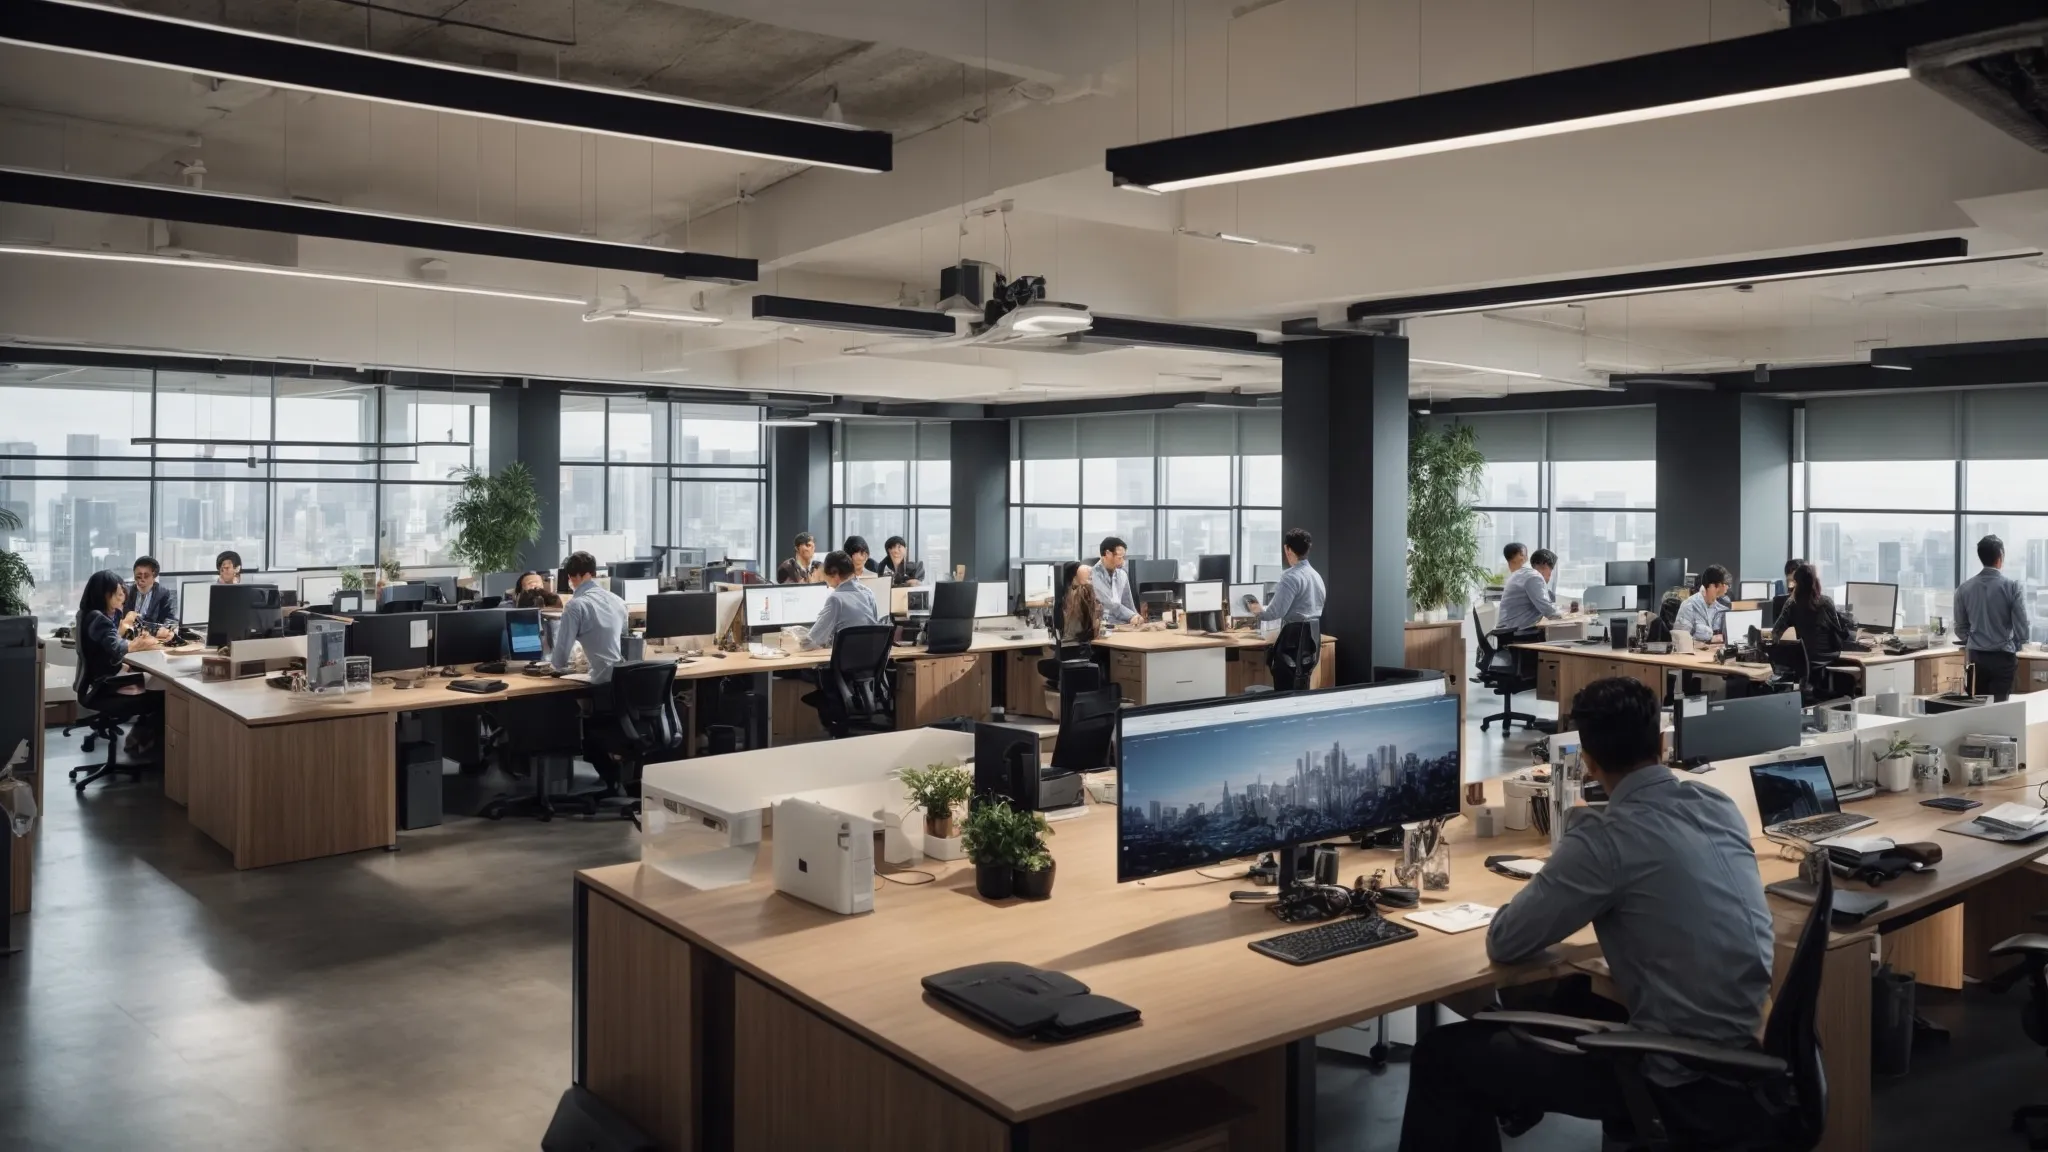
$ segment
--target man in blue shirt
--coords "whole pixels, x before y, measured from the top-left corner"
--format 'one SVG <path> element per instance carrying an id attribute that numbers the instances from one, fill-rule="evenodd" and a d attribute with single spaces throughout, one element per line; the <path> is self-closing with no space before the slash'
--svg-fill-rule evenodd
<path id="1" fill-rule="evenodd" d="M 1524 545 L 1513 543 L 1504 548 L 1511 572 L 1505 582 L 1495 631 L 1519 631 L 1534 627 L 1542 620 L 1560 617 L 1549 583 L 1556 564 L 1555 554 L 1547 549 L 1537 549 L 1525 567 L 1516 563 Z"/>
<path id="2" fill-rule="evenodd" d="M 839 631 L 845 628 L 876 625 L 884 622 L 869 591 L 854 579 L 855 567 L 850 557 L 844 551 L 833 551 L 823 561 L 823 580 L 832 589 L 802 645 L 807 650 L 830 648 Z"/>
<path id="3" fill-rule="evenodd" d="M 1596 680 L 1577 695 L 1571 708 L 1587 773 L 1610 797 L 1605 807 L 1578 809 L 1542 870 L 1497 912 L 1488 929 L 1487 951 L 1495 964 L 1524 963 L 1591 924 L 1624 1004 L 1597 999 L 1584 979 L 1556 984 L 1549 1010 L 1628 1023 L 1634 1028 L 1736 1049 L 1752 1048 L 1771 986 L 1774 931 L 1746 821 L 1727 793 L 1677 778 L 1663 765 L 1658 700 L 1650 688 L 1630 678 Z M 1628 1119 L 1621 1085 L 1611 1065 L 1582 1056 L 1554 1053 L 1526 1043 L 1505 1027 L 1478 1019 L 1436 1027 L 1413 1052 L 1401 1152 L 1498 1152 L 1503 1120 L 1521 1130 L 1551 1111 L 1606 1122 Z M 1684 1146 L 1723 1147 L 1759 1124 L 1761 1106 L 1747 1089 L 1698 1076 L 1667 1060 L 1647 1064 L 1648 1090 Z"/>
<path id="4" fill-rule="evenodd" d="M 592 554 L 581 551 L 569 555 L 563 567 L 574 592 L 559 620 L 550 664 L 558 673 L 569 668 L 575 647 L 580 644 L 586 657 L 591 684 L 607 684 L 622 655 L 621 639 L 629 622 L 626 603 L 596 581 L 597 564 Z"/>
<path id="5" fill-rule="evenodd" d="M 1256 599 L 1250 600 L 1250 606 L 1260 623 L 1319 621 L 1326 599 L 1326 587 L 1322 577 L 1306 561 L 1312 545 L 1311 534 L 1297 527 L 1287 531 L 1283 538 L 1282 554 L 1286 567 L 1276 584 L 1272 602 L 1262 608 Z"/>
<path id="6" fill-rule="evenodd" d="M 1707 566 L 1699 575 L 1696 591 L 1682 603 L 1672 627 L 1673 634 L 1685 632 L 1702 644 L 1719 643 L 1723 636 L 1725 618 L 1730 606 L 1726 595 L 1731 584 L 1731 575 L 1725 567 L 1717 564 Z"/>
<path id="7" fill-rule="evenodd" d="M 1114 625 L 1144 622 L 1144 610 L 1136 605 L 1131 589 L 1126 565 L 1127 547 L 1124 541 L 1114 536 L 1102 539 L 1099 549 L 1099 563 L 1094 567 L 1092 581 L 1104 623 Z"/>
<path id="8" fill-rule="evenodd" d="M 1956 590 L 1953 616 L 1958 643 L 1965 647 L 1970 664 L 1975 667 L 1974 694 L 1992 696 L 2001 703 L 2010 697 L 2017 669 L 2017 653 L 2030 637 L 2031 624 L 2022 585 L 2003 574 L 2004 545 L 1995 534 L 1981 538 L 1976 547 L 1983 569 Z"/>

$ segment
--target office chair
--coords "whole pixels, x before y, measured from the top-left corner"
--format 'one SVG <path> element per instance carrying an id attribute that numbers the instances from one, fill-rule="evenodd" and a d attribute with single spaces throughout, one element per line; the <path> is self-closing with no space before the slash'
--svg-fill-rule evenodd
<path id="1" fill-rule="evenodd" d="M 1114 741 L 1121 702 L 1121 688 L 1115 684 L 1104 684 L 1084 690 L 1063 692 L 1059 727 L 1050 767 L 1060 772 L 1083 772 L 1101 770 L 1115 766 Z"/>
<path id="2" fill-rule="evenodd" d="M 1514 711 L 1512 704 L 1513 697 L 1521 692 L 1534 690 L 1537 685 L 1537 659 L 1535 653 L 1511 645 L 1543 641 L 1544 633 L 1539 627 L 1517 630 L 1482 631 L 1478 633 L 1478 650 L 1475 666 L 1478 681 L 1502 697 L 1502 711 L 1482 719 L 1482 732 L 1487 731 L 1491 723 L 1497 720 L 1503 723 L 1503 738 L 1511 734 L 1514 721 L 1522 721 L 1527 729 L 1535 729 L 1543 722 L 1533 714 Z M 1478 623 L 1478 611 L 1474 608 L 1474 623 Z"/>
<path id="3" fill-rule="evenodd" d="M 157 711 L 161 705 L 161 694 L 122 694 L 118 688 L 129 684 L 140 685 L 144 678 L 138 673 L 126 673 L 105 677 L 88 691 L 85 660 L 81 657 L 74 674 L 73 689 L 79 705 L 93 711 L 64 730 L 67 736 L 73 727 L 84 726 L 90 733 L 83 743 L 84 750 L 90 752 L 96 739 L 105 742 L 106 758 L 100 765 L 84 765 L 72 768 L 67 775 L 76 791 L 82 794 L 90 783 L 112 776 L 125 776 L 139 780 L 143 770 L 156 762 L 122 764 L 118 762 L 125 724 Z"/>
<path id="4" fill-rule="evenodd" d="M 625 797 L 620 816 L 638 823 L 641 806 L 639 791 L 641 771 L 647 763 L 682 757 L 686 738 L 675 696 L 676 660 L 622 662 L 614 667 L 608 684 L 592 688 L 600 706 L 588 720 L 588 734 L 614 761 L 603 791 L 584 794 L 594 801 Z M 601 779 L 608 774 L 600 767 Z"/>
<path id="5" fill-rule="evenodd" d="M 1991 947 L 1989 954 L 1994 957 L 2017 956 L 2023 961 L 2012 973 L 2023 974 L 2029 989 L 2028 1000 L 2021 1014 L 2021 1027 L 2029 1039 L 2048 1048 L 2048 936 L 2040 933 L 2023 933 L 2008 938 Z M 2048 1137 L 2036 1135 L 2036 1122 L 2048 1120 L 2048 1105 L 2022 1105 L 2012 1113 L 2012 1130 L 2028 1135 L 2030 1149 L 2048 1149 Z M 2036 919 L 2048 919 L 2048 915 L 2036 913 Z"/>
<path id="6" fill-rule="evenodd" d="M 496 821 L 508 815 L 550 821 L 564 807 L 586 815 L 596 815 L 596 799 L 586 795 L 550 792 L 550 779 L 560 779 L 566 787 L 573 774 L 573 759 L 582 749 L 580 718 L 577 697 L 560 693 L 520 700 L 505 707 L 491 708 L 502 733 L 501 761 L 509 772 L 514 770 L 514 758 L 523 759 L 533 784 L 530 795 L 498 794 L 478 812 L 482 817 Z"/>
<path id="7" fill-rule="evenodd" d="M 894 629 L 886 624 L 841 629 L 834 638 L 829 664 L 818 673 L 819 690 L 805 695 L 801 701 L 817 709 L 821 723 L 833 739 L 844 739 L 856 731 L 872 733 L 894 731 L 896 702 L 890 679 L 890 652 Z"/>
<path id="8" fill-rule="evenodd" d="M 1831 869 L 1817 869 L 1816 894 L 1783 981 L 1773 996 L 1761 1049 L 1729 1048 L 1694 1039 L 1632 1029 L 1623 1024 L 1535 1012 L 1483 1011 L 1473 1018 L 1507 1026 L 1526 1044 L 1607 1061 L 1618 1077 L 1635 1138 L 1631 1147 L 1657 1152 L 1802 1152 L 1817 1147 L 1825 1133 L 1828 1091 L 1816 1021 L 1832 906 Z M 1670 1059 L 1693 1071 L 1750 1087 L 1761 1106 L 1758 1129 L 1724 1142 L 1671 1130 L 1645 1078 L 1642 1065 L 1651 1057 Z M 2048 961 L 2048 936 L 2021 936 L 1995 947 L 1993 952 L 2029 940 L 2039 941 L 2039 957 Z"/>
<path id="9" fill-rule="evenodd" d="M 1272 681 L 1272 692 L 1304 691 L 1311 687 L 1320 657 L 1320 625 L 1318 621 L 1297 621 L 1284 625 L 1268 649 L 1267 664 Z"/>

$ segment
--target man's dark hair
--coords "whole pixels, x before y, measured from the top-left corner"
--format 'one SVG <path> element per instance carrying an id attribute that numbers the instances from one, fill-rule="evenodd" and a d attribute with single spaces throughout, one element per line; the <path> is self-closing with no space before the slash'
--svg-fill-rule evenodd
<path id="1" fill-rule="evenodd" d="M 813 534 L 807 531 L 797 533 L 794 539 L 792 548 L 800 548 L 807 544 L 814 544 L 815 542 Z"/>
<path id="2" fill-rule="evenodd" d="M 1557 559 L 1555 554 L 1551 550 L 1538 548 L 1529 558 L 1529 562 L 1532 567 L 1555 567 Z"/>
<path id="3" fill-rule="evenodd" d="M 1526 545 L 1520 542 L 1509 542 L 1503 549 L 1504 560 L 1511 562 L 1520 556 L 1526 555 L 1527 551 Z"/>
<path id="4" fill-rule="evenodd" d="M 1594 681 L 1581 690 L 1572 701 L 1571 713 L 1583 751 L 1602 771 L 1616 777 L 1659 761 L 1664 743 L 1660 729 L 1660 709 L 1655 694 L 1641 682 L 1627 677 L 1610 677 Z"/>
<path id="5" fill-rule="evenodd" d="M 1306 558 L 1312 546 L 1312 538 L 1310 533 L 1300 527 L 1287 530 L 1283 537 L 1283 545 L 1298 558 Z"/>
<path id="6" fill-rule="evenodd" d="M 599 568 L 593 555 L 586 551 L 577 551 L 569 555 L 564 562 L 563 571 L 572 583 L 582 576 L 594 576 Z"/>
<path id="7" fill-rule="evenodd" d="M 1718 584 L 1727 585 L 1732 583 L 1731 575 L 1723 565 L 1714 564 L 1708 566 L 1699 573 L 1697 587 L 1702 589 L 1709 585 Z"/>
<path id="8" fill-rule="evenodd" d="M 864 537 L 858 534 L 847 537 L 841 550 L 850 557 L 857 553 L 873 555 Z"/>
<path id="9" fill-rule="evenodd" d="M 1120 549 L 1127 549 L 1126 543 L 1120 538 L 1113 536 L 1107 536 L 1101 541 L 1098 551 L 1098 556 L 1105 556 Z"/>
<path id="10" fill-rule="evenodd" d="M 854 569 L 850 556 L 845 551 L 831 551 L 823 560 L 823 570 L 826 574 L 843 578 L 852 577 Z"/>
<path id="11" fill-rule="evenodd" d="M 214 567 L 216 571 L 224 564 L 231 562 L 238 570 L 244 567 L 242 559 L 237 551 L 231 550 L 226 550 L 217 555 Z"/>
<path id="12" fill-rule="evenodd" d="M 1988 567 L 1996 565 L 2003 559 L 2005 552 L 2002 540 L 1997 535 L 1988 535 L 1979 540 L 1976 549 L 1981 563 Z"/>
<path id="13" fill-rule="evenodd" d="M 1799 567 L 1807 562 L 1802 558 L 1792 558 L 1787 561 L 1785 565 L 1783 574 L 1787 579 L 1791 578 Z"/>
<path id="14" fill-rule="evenodd" d="M 137 558 L 132 566 L 135 569 L 147 568 L 153 573 L 160 573 L 161 569 L 159 562 L 152 556 L 144 555 Z"/>
<path id="15" fill-rule="evenodd" d="M 907 548 L 907 542 L 902 536 L 891 536 L 885 541 L 884 550 L 885 553 L 899 546 Z"/>

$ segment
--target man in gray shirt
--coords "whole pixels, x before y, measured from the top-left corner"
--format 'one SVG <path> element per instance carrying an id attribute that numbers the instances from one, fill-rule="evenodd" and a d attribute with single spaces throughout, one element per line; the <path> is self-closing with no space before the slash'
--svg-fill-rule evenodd
<path id="1" fill-rule="evenodd" d="M 1504 586 L 1496 626 L 1496 631 L 1518 631 L 1536 626 L 1542 619 L 1561 617 L 1548 584 L 1557 562 L 1554 553 L 1547 549 L 1539 549 L 1531 556 L 1527 566 L 1516 567 L 1510 557 L 1511 571 Z"/>
<path id="2" fill-rule="evenodd" d="M 551 666 L 559 672 L 569 669 L 574 648 L 580 644 L 586 657 L 591 684 L 609 683 L 614 666 L 620 662 L 622 653 L 621 639 L 628 623 L 627 607 L 622 600 L 596 581 L 597 564 L 591 553 L 578 551 L 565 560 L 564 571 L 572 586 L 573 596 L 562 612 L 551 657 Z"/>
<path id="3" fill-rule="evenodd" d="M 1626 1007 L 1604 1015 L 1642 1029 L 1737 1048 L 1752 1047 L 1772 983 L 1773 926 L 1745 819 L 1725 792 L 1675 778 L 1661 763 L 1658 701 L 1649 688 L 1630 678 L 1607 678 L 1586 686 L 1571 706 L 1587 774 L 1611 797 L 1605 809 L 1579 809 L 1544 867 L 1493 919 L 1488 932 L 1488 955 L 1496 964 L 1522 964 L 1591 923 Z M 1401 1148 L 1404 1152 L 1498 1150 L 1502 1119 L 1525 1126 L 1549 1111 L 1612 1122 L 1628 1117 L 1617 1079 L 1602 1062 L 1537 1049 L 1501 1026 L 1476 1020 L 1438 1027 L 1423 1038 L 1413 1057 Z M 1652 1061 L 1646 1071 L 1661 1110 L 1680 1135 L 1716 1147 L 1758 1120 L 1757 1105 L 1745 1090 L 1691 1074 L 1674 1063 Z M 1565 1009 L 1573 1015 L 1595 1015 L 1578 1002 Z"/>
<path id="4" fill-rule="evenodd" d="M 1099 546 L 1100 562 L 1094 567 L 1092 580 L 1104 623 L 1118 625 L 1144 621 L 1144 613 L 1135 603 L 1131 590 L 1126 562 L 1127 550 L 1125 542 L 1115 537 L 1106 537 Z"/>
<path id="5" fill-rule="evenodd" d="M 1968 660 L 1975 668 L 1974 694 L 1989 695 L 2001 703 L 2010 697 L 2017 670 L 2017 653 L 2030 637 L 2031 625 L 2023 586 L 2002 573 L 2005 546 L 1997 535 L 1988 535 L 1979 541 L 1976 548 L 1984 569 L 1957 588 L 1953 615 L 1957 640 L 1967 651 Z"/>
<path id="6" fill-rule="evenodd" d="M 1283 538 L 1282 554 L 1286 567 L 1276 584 L 1272 602 L 1262 609 L 1255 598 L 1250 606 L 1261 623 L 1319 621 L 1326 599 L 1326 588 L 1322 577 L 1306 562 L 1312 543 L 1311 535 L 1305 530 L 1297 528 L 1288 531 Z"/>
<path id="7" fill-rule="evenodd" d="M 806 651 L 831 647 L 839 632 L 844 628 L 875 625 L 883 622 L 872 596 L 855 578 L 856 568 L 847 552 L 835 551 L 826 556 L 823 563 L 824 582 L 833 588 L 812 625 L 802 645 Z"/>

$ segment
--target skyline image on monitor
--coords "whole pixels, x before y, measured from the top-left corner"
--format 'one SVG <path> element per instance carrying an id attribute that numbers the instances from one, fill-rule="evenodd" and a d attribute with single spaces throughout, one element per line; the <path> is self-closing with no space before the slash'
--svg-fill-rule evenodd
<path id="1" fill-rule="evenodd" d="M 1271 849 L 1456 812 L 1461 773 L 1457 700 L 1447 696 L 1297 713 L 1276 709 L 1274 715 L 1125 736 L 1120 749 L 1119 880 L 1202 866 Z"/>

